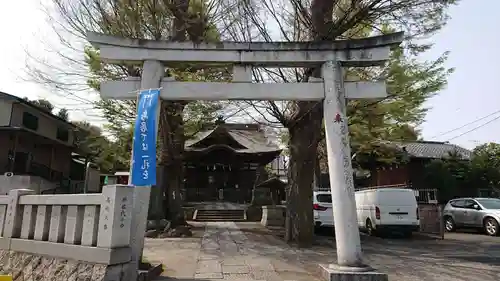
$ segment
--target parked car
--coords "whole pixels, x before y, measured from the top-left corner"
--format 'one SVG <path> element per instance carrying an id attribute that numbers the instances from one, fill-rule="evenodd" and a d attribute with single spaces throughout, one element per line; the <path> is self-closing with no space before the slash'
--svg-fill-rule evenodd
<path id="1" fill-rule="evenodd" d="M 443 216 L 445 224 L 445 230 L 449 232 L 455 231 L 458 228 L 474 228 L 483 229 L 485 233 L 491 236 L 496 236 L 500 234 L 500 229 L 499 225 L 500 219 L 500 199 L 496 198 L 457 198 L 449 201 L 445 206 L 443 212 Z"/>
<path id="2" fill-rule="evenodd" d="M 392 188 L 377 188 L 358 191 L 355 193 L 358 225 L 361 230 L 367 231 L 369 235 L 375 235 L 385 233 L 398 232 L 402 233 L 407 237 L 411 236 L 413 232 L 419 229 L 419 218 L 418 207 L 414 191 L 410 189 Z"/>
<path id="3" fill-rule="evenodd" d="M 334 222 L 332 206 L 332 200 L 331 193 L 327 191 L 313 191 L 313 203 L 314 223 L 316 228 L 324 227 L 325 226 L 330 227 L 334 227 Z"/>

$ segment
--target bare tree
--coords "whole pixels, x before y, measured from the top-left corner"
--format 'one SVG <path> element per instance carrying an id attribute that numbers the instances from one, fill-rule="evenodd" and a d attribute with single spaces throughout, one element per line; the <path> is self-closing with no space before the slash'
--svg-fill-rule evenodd
<path id="1" fill-rule="evenodd" d="M 361 37 L 376 33 L 383 33 L 393 30 L 404 30 L 406 35 L 405 49 L 413 54 L 430 48 L 431 44 L 424 44 L 418 40 L 429 36 L 440 29 L 447 21 L 446 8 L 459 1 L 451 0 L 286 0 L 236 1 L 239 9 L 233 9 L 226 16 L 221 29 L 225 31 L 224 35 L 231 40 L 242 41 L 329 41 L 340 39 Z M 286 240 L 290 242 L 298 242 L 299 246 L 311 246 L 313 234 L 312 230 L 312 186 L 314 175 L 314 167 L 318 166 L 317 159 L 318 144 L 322 137 L 323 103 L 319 102 L 296 101 L 284 102 L 260 101 L 262 102 L 249 102 L 258 115 L 263 116 L 270 122 L 280 123 L 288 129 L 290 162 L 289 167 L 289 188 L 287 194 Z M 279 81 L 284 82 L 299 81 L 307 81 L 312 77 L 320 77 L 319 69 L 260 69 L 253 72 L 256 81 Z M 384 74 L 381 70 L 362 73 L 357 70 L 352 70 L 360 76 L 379 75 Z M 235 3 L 231 0 L 227 0 L 229 6 Z"/>
<path id="2" fill-rule="evenodd" d="M 51 87 L 66 97 L 82 102 L 95 104 L 116 127 L 129 126 L 135 115 L 135 101 L 100 101 L 94 102 L 86 97 L 94 90 L 98 91 L 100 82 L 112 79 L 120 79 L 130 76 L 140 76 L 142 65 L 124 64 L 115 65 L 105 64 L 100 61 L 98 51 L 89 46 L 86 40 L 86 33 L 90 31 L 125 37 L 158 40 L 164 39 L 176 41 L 192 40 L 196 42 L 218 40 L 218 32 L 213 27 L 219 12 L 216 1 L 210 2 L 197 0 L 51 0 L 52 6 L 45 9 L 59 42 L 48 42 L 57 47 L 50 50 L 54 53 L 55 63 L 43 60 L 36 56 L 31 56 L 27 66 L 27 72 L 29 79 Z M 184 127 L 183 112 L 188 103 L 181 101 L 162 101 L 160 107 L 160 165 L 163 169 L 162 174 L 168 175 L 167 179 L 160 184 L 168 199 L 168 216 L 172 221 L 172 226 L 185 223 L 181 205 L 180 192 L 183 176 Z M 183 79 L 183 73 L 190 72 L 208 79 L 212 76 L 225 76 L 225 69 L 205 70 L 194 70 L 186 68 L 166 69 L 165 75 Z M 162 198 L 161 194 L 156 193 L 155 198 Z M 161 199 L 155 203 L 162 204 Z"/>
<path id="3" fill-rule="evenodd" d="M 75 47 L 73 41 L 68 41 L 63 34 L 70 34 L 84 42 L 85 31 L 89 30 L 130 37 L 200 41 L 206 39 L 207 23 L 214 23 L 223 39 L 238 41 L 275 41 L 279 40 L 294 41 L 330 41 L 335 39 L 360 37 L 370 33 L 381 33 L 394 29 L 406 31 L 408 39 L 406 46 L 410 52 L 428 49 L 430 45 L 416 44 L 416 39 L 425 38 L 441 28 L 447 20 L 446 9 L 457 0 L 264 0 L 260 1 L 244 0 L 201 1 L 175 0 L 152 1 L 98 0 L 53 0 L 59 17 L 53 19 L 59 30 L 59 39 L 69 47 L 81 50 L 82 46 Z M 321 138 L 323 106 L 321 102 L 263 102 L 245 102 L 251 108 L 245 110 L 258 121 L 287 128 L 289 135 L 289 151 L 290 155 L 289 178 L 290 185 L 287 196 L 287 240 L 298 242 L 300 246 L 309 246 L 312 240 L 312 186 L 318 144 Z M 179 116 L 185 104 L 177 102 L 169 102 L 162 105 L 162 110 L 168 118 L 162 118 L 162 136 L 166 160 L 180 165 L 167 170 L 169 175 L 180 175 L 171 181 L 178 189 L 182 170 L 180 163 L 183 143 L 181 136 L 182 120 Z M 66 67 L 81 67 L 81 61 L 61 52 L 59 56 L 70 63 L 54 69 L 59 75 L 45 75 L 48 73 L 32 67 L 30 73 L 42 82 L 54 85 L 59 89 L 77 88 L 70 78 L 83 78 L 84 84 L 93 79 L 90 84 L 98 82 L 95 76 L 88 77 L 88 72 L 67 72 Z M 307 81 L 311 77 L 319 77 L 318 69 L 259 69 L 253 72 L 256 81 Z M 136 66 L 103 66 L 97 63 L 97 70 L 102 70 L 100 79 L 119 78 L 126 75 L 139 75 L 141 70 Z M 194 3 L 205 8 L 194 13 L 188 9 Z M 88 61 L 83 64 L 84 69 L 90 65 Z M 175 32 L 169 33 L 173 24 Z M 87 58 L 93 53 L 87 51 Z"/>

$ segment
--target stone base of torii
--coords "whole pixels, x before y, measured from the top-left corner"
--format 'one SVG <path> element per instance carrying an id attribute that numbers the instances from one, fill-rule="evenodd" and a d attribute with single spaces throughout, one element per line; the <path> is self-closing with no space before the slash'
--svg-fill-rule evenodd
<path id="1" fill-rule="evenodd" d="M 110 63 L 133 62 L 144 65 L 141 79 L 133 78 L 121 81 L 109 81 L 101 84 L 101 96 L 105 99 L 136 99 L 138 90 L 156 88 L 161 88 L 161 98 L 167 100 L 312 100 L 323 101 L 328 161 L 334 219 L 337 254 L 337 265 L 321 265 L 326 279 L 342 281 L 355 280 L 389 280 L 386 274 L 376 272 L 363 262 L 356 213 L 351 157 L 346 114 L 346 99 L 373 99 L 386 97 L 385 83 L 381 81 L 369 82 L 345 82 L 343 76 L 342 67 L 365 67 L 381 65 L 389 58 L 390 49 L 400 44 L 403 37 L 403 33 L 397 33 L 360 39 L 325 42 L 275 42 L 271 43 L 257 42 L 225 42 L 214 44 L 183 42 L 154 41 L 114 37 L 89 32 L 87 38 L 95 47 L 99 48 L 102 61 Z M 219 66 L 225 64 L 233 68 L 233 83 L 213 82 L 179 82 L 163 77 L 165 67 L 174 67 L 180 63 L 196 64 L 205 67 L 215 64 Z M 316 79 L 307 83 L 252 83 L 252 67 L 319 67 L 322 66 L 322 79 Z M 142 252 L 150 192 L 150 187 L 139 187 L 135 189 L 131 239 L 132 253 L 131 280 L 135 280 L 136 271 Z"/>

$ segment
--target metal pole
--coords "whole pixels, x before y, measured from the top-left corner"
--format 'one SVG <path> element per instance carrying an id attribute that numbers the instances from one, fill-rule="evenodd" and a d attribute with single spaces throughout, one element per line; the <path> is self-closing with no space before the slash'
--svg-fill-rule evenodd
<path id="1" fill-rule="evenodd" d="M 332 206 L 334 218 L 337 255 L 338 264 L 340 267 L 357 268 L 366 268 L 362 261 L 362 256 L 356 210 L 350 148 L 348 133 L 348 124 L 346 116 L 346 109 L 343 85 L 342 69 L 339 63 L 330 61 L 324 64 L 322 70 L 325 90 L 324 111 L 324 116 L 330 183 L 332 198 Z"/>

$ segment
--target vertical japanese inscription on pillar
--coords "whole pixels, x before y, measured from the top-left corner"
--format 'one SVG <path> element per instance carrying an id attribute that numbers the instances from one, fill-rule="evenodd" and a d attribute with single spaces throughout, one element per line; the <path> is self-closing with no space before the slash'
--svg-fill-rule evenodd
<path id="1" fill-rule="evenodd" d="M 111 198 L 107 196 L 104 205 L 104 210 L 103 217 L 104 223 L 103 227 L 105 231 L 106 230 L 108 229 L 109 217 L 110 207 L 112 203 Z"/>
<path id="2" fill-rule="evenodd" d="M 353 189 L 354 187 L 351 162 L 350 147 L 348 132 L 348 121 L 346 115 L 346 107 L 347 107 L 344 90 L 343 83 L 343 73 L 341 68 L 338 64 L 335 67 L 335 84 L 337 96 L 337 100 L 339 111 L 335 118 L 335 122 L 339 123 L 340 129 L 340 136 L 342 144 L 342 153 L 344 172 L 344 176 L 347 189 Z"/>
<path id="3" fill-rule="evenodd" d="M 128 199 L 125 195 L 125 197 L 123 197 L 121 201 L 120 214 L 120 228 L 122 228 L 125 226 L 125 222 L 127 218 L 127 203 Z"/>
<path id="4" fill-rule="evenodd" d="M 135 186 L 150 186 L 156 184 L 156 120 L 157 116 L 156 114 L 159 104 L 159 89 L 152 90 L 140 91 L 137 108 L 137 118 L 135 124 L 133 146 L 132 157 L 132 170 L 131 174 L 132 178 L 131 184 Z"/>

